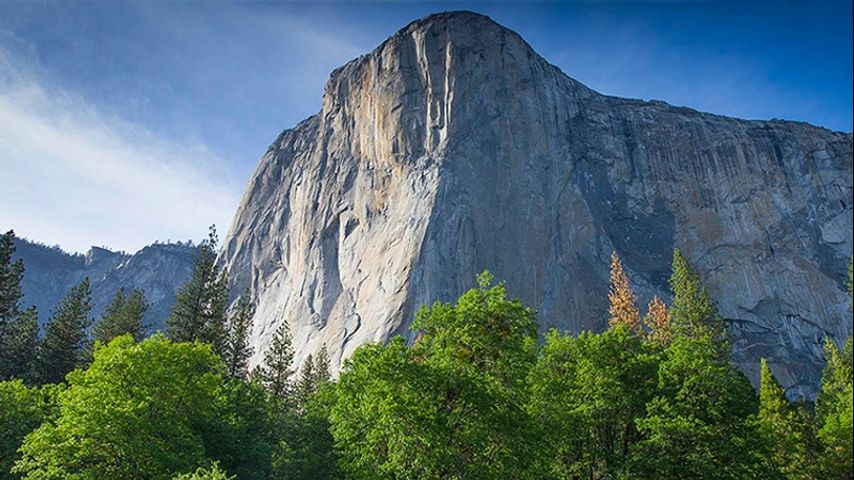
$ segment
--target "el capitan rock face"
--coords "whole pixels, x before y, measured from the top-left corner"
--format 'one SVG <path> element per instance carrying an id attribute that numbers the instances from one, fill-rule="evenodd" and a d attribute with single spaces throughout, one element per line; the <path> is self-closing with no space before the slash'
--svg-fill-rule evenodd
<path id="1" fill-rule="evenodd" d="M 420 303 L 453 299 L 474 284 L 475 274 L 486 268 L 506 282 L 510 291 L 538 310 L 541 327 L 575 331 L 606 328 L 609 254 L 619 253 L 642 303 L 655 294 L 667 298 L 671 250 L 678 246 L 697 267 L 733 333 L 734 361 L 753 377 L 763 356 L 793 397 L 811 397 L 820 378 L 822 341 L 826 335 L 841 341 L 852 327 L 844 281 L 852 244 L 852 136 L 796 122 L 737 120 L 665 104 L 603 96 L 575 81 L 537 55 L 518 35 L 480 15 L 462 12 L 434 15 L 410 24 L 372 52 L 333 72 L 324 92 L 322 111 L 279 136 L 258 164 L 225 242 L 221 260 L 228 267 L 235 293 L 249 288 L 258 302 L 253 335 L 256 363 L 279 323 L 286 319 L 292 327 L 298 362 L 325 344 L 337 364 L 365 342 L 384 341 L 394 334 L 411 335 L 407 329 Z"/>

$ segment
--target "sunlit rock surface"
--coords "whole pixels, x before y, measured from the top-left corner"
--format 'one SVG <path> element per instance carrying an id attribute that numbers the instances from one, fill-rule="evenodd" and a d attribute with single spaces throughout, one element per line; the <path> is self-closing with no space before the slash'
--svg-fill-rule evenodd
<path id="1" fill-rule="evenodd" d="M 506 282 L 510 291 L 538 310 L 541 329 L 556 327 L 574 332 L 606 328 L 609 253 L 617 251 L 643 303 L 655 294 L 666 298 L 672 248 L 679 247 L 697 267 L 733 333 L 734 361 L 755 381 L 760 357 L 766 357 L 792 398 L 812 396 L 820 376 L 822 340 L 846 338 L 852 326 L 844 284 L 852 243 L 852 136 L 797 122 L 739 120 L 672 105 L 604 96 L 575 81 L 535 53 L 523 39 L 488 18 L 467 12 L 432 15 L 409 25 L 371 52 L 334 71 L 324 91 L 322 111 L 279 136 L 256 167 L 225 243 L 221 259 L 230 271 L 234 293 L 249 289 L 258 301 L 253 337 L 257 363 L 280 321 L 290 322 L 299 361 L 326 344 L 337 366 L 361 344 L 405 334 L 420 303 L 453 299 L 473 284 L 476 273 L 486 268 Z"/>

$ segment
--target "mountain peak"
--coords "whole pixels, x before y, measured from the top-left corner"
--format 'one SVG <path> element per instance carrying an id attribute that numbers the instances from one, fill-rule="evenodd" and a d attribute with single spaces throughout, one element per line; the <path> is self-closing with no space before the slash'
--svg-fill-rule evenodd
<path id="1" fill-rule="evenodd" d="M 695 265 L 733 328 L 733 360 L 749 374 L 760 356 L 775 364 L 792 396 L 811 397 L 821 372 L 822 351 L 815 338 L 843 339 L 851 325 L 847 296 L 839 288 L 851 249 L 851 137 L 800 124 L 738 120 L 655 103 L 601 96 L 568 77 L 534 52 L 521 37 L 484 16 L 470 12 L 444 12 L 413 21 L 371 52 L 335 71 L 326 86 L 321 114 L 283 133 L 261 161 L 248 186 L 221 255 L 234 291 L 250 290 L 258 302 L 253 339 L 257 363 L 281 321 L 289 321 L 299 362 L 325 344 L 338 365 L 359 345 L 409 333 L 408 326 L 419 304 L 453 299 L 472 286 L 476 274 L 486 269 L 507 282 L 508 289 L 538 311 L 541 325 L 575 332 L 606 327 L 609 254 L 619 253 L 641 301 L 670 295 L 667 280 L 673 248 L 678 247 Z"/>
<path id="2" fill-rule="evenodd" d="M 413 21 L 398 31 L 392 38 L 397 35 L 405 34 L 414 30 L 438 26 L 442 28 L 468 29 L 479 27 L 496 28 L 511 31 L 498 23 L 488 16 L 475 12 L 466 10 L 459 10 L 457 11 L 446 11 L 434 13 Z"/>

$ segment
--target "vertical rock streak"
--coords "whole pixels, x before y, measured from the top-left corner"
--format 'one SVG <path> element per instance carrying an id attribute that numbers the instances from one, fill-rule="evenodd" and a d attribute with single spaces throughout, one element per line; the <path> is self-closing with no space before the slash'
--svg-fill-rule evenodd
<path id="1" fill-rule="evenodd" d="M 222 253 L 236 290 L 250 287 L 258 301 L 253 338 L 257 360 L 280 321 L 290 321 L 299 361 L 325 343 L 339 362 L 363 342 L 384 341 L 397 332 L 404 335 L 419 303 L 452 298 L 473 285 L 475 273 L 488 268 L 526 302 L 539 309 L 542 328 L 600 329 L 606 326 L 609 255 L 617 250 L 642 304 L 657 295 L 668 299 L 666 282 L 672 248 L 678 245 L 700 271 L 734 334 L 734 361 L 755 377 L 759 357 L 767 357 L 792 396 L 812 396 L 820 371 L 820 343 L 826 334 L 838 340 L 850 332 L 851 320 L 842 283 L 852 246 L 852 136 L 794 122 L 735 120 L 666 104 L 603 96 L 576 82 L 542 59 L 516 34 L 477 14 L 442 13 L 411 23 L 372 52 L 331 73 L 321 112 L 281 135 L 263 157 L 247 189 Z"/>

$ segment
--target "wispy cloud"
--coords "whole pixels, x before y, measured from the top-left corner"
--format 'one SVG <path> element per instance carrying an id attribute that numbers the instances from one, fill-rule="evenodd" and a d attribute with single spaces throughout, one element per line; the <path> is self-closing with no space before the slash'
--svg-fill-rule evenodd
<path id="1" fill-rule="evenodd" d="M 231 179 L 226 164 L 204 145 L 187 143 L 157 136 L 147 129 L 102 112 L 85 99 L 44 83 L 31 69 L 23 68 L 9 53 L 0 51 L 0 63 L 3 73 L 0 81 L 0 224 L 30 238 L 60 245 L 69 250 L 84 251 L 90 246 L 108 243 L 108 247 L 133 251 L 155 240 L 200 238 L 210 223 L 217 223 L 222 231 L 227 229 L 238 201 L 243 179 Z"/>

